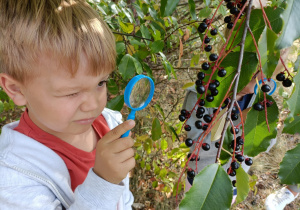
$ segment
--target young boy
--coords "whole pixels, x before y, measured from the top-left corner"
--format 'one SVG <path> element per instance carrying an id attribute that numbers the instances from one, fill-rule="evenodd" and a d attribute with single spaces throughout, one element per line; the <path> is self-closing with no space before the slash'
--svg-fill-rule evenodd
<path id="1" fill-rule="evenodd" d="M 115 42 L 114 37 L 107 25 L 101 20 L 96 12 L 83 0 L 0 0 L 0 83 L 2 87 L 15 104 L 21 106 L 26 106 L 26 110 L 19 121 L 11 123 L 3 127 L 0 139 L 0 210 L 10 209 L 99 209 L 104 210 L 123 209 L 130 209 L 134 199 L 129 189 L 129 179 L 127 174 L 135 165 L 133 145 L 133 139 L 129 137 L 119 138 L 122 134 L 134 127 L 134 121 L 127 121 L 122 124 L 122 117 L 120 113 L 105 108 L 107 97 L 106 83 L 109 75 L 115 68 Z"/>

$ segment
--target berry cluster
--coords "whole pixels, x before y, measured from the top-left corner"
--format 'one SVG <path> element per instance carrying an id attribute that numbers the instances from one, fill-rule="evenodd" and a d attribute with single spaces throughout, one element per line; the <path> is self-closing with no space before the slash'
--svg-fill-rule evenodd
<path id="1" fill-rule="evenodd" d="M 286 78 L 284 72 L 282 72 L 276 75 L 276 79 L 281 82 L 283 83 L 281 84 L 285 87 L 290 87 L 292 85 L 292 81 L 288 78 Z"/>
<path id="2" fill-rule="evenodd" d="M 231 15 L 227 16 L 224 18 L 224 22 L 227 23 L 227 27 L 228 29 L 232 29 L 234 25 L 233 20 L 234 22 L 234 18 L 236 18 L 240 12 L 240 10 L 244 5 L 247 1 L 248 0 L 239 0 L 233 1 L 229 0 L 225 0 L 226 5 L 227 9 L 229 9 Z M 243 14 L 242 12 L 241 17 Z"/>
<path id="3" fill-rule="evenodd" d="M 253 108 L 258 111 L 263 111 L 264 109 L 264 101 L 260 101 L 262 102 L 258 102 L 253 105 Z M 266 106 L 268 107 L 272 106 L 273 102 L 268 100 L 266 100 Z"/>

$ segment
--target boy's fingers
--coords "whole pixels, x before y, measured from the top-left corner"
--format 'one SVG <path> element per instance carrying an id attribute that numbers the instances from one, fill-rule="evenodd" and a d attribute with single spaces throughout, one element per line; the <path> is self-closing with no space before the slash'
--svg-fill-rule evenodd
<path id="1" fill-rule="evenodd" d="M 133 120 L 128 120 L 123 123 L 119 125 L 107 133 L 102 139 L 102 141 L 111 142 L 115 140 L 120 138 L 122 134 L 123 134 L 127 131 L 132 129 L 135 125 L 135 121 Z"/>

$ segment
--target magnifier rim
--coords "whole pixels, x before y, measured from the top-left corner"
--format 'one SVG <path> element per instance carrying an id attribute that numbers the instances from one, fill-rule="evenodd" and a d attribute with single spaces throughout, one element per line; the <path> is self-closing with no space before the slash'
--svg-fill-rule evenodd
<path id="1" fill-rule="evenodd" d="M 133 110 L 138 111 L 145 108 L 150 102 L 151 101 L 154 94 L 154 84 L 153 80 L 149 77 L 144 75 L 137 75 L 130 80 L 125 89 L 124 95 L 124 99 L 125 103 L 129 108 Z M 139 80 L 143 79 L 144 78 L 145 78 L 149 80 L 150 84 L 150 92 L 147 99 L 146 100 L 143 106 L 137 108 L 133 108 L 130 103 L 130 95 L 134 86 Z"/>

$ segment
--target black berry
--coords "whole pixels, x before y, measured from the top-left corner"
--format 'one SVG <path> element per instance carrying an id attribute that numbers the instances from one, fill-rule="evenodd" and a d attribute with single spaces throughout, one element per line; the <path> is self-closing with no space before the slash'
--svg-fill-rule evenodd
<path id="1" fill-rule="evenodd" d="M 211 53 L 209 57 L 210 61 L 216 61 L 218 59 L 218 55 L 213 53 L 212 55 Z"/>
<path id="2" fill-rule="evenodd" d="M 220 144 L 219 142 L 215 142 L 215 147 L 218 148 L 219 148 Z"/>
<path id="3" fill-rule="evenodd" d="M 204 43 L 207 44 L 210 42 L 210 38 L 206 37 L 205 36 Z"/>
<path id="4" fill-rule="evenodd" d="M 232 162 L 231 165 L 232 169 L 238 169 L 240 166 L 241 165 L 237 162 Z"/>
<path id="5" fill-rule="evenodd" d="M 234 3 L 232 2 L 228 2 L 226 6 L 229 10 L 230 9 L 234 7 Z"/>
<path id="6" fill-rule="evenodd" d="M 268 107 L 272 106 L 273 102 L 271 101 L 267 101 L 266 104 L 267 108 Z"/>
<path id="7" fill-rule="evenodd" d="M 228 99 L 227 97 L 224 102 L 225 105 L 228 105 L 230 101 L 229 97 Z"/>
<path id="8" fill-rule="evenodd" d="M 244 157 L 243 156 L 238 154 L 238 155 L 235 156 L 235 157 L 239 162 L 243 162 L 244 161 Z"/>
<path id="9" fill-rule="evenodd" d="M 231 15 L 232 14 L 236 14 L 239 13 L 239 9 L 235 7 L 232 7 L 230 10 Z"/>
<path id="10" fill-rule="evenodd" d="M 218 90 L 216 88 L 215 90 L 211 90 L 211 95 L 213 96 L 217 96 L 218 94 Z"/>
<path id="11" fill-rule="evenodd" d="M 253 105 L 253 108 L 258 111 L 260 111 L 264 110 L 264 106 L 262 104 L 258 103 L 257 103 Z"/>
<path id="12" fill-rule="evenodd" d="M 238 115 L 236 114 L 232 114 L 231 117 L 232 120 L 234 121 L 238 120 Z"/>
<path id="13" fill-rule="evenodd" d="M 192 179 L 196 176 L 194 175 L 196 175 L 194 170 L 188 170 L 187 172 L 187 176 Z"/>
<path id="14" fill-rule="evenodd" d="M 179 120 L 182 122 L 186 120 L 186 117 L 183 115 L 179 115 Z"/>
<path id="15" fill-rule="evenodd" d="M 215 80 L 214 83 L 215 83 L 218 88 L 220 84 L 220 82 L 218 80 Z"/>
<path id="16" fill-rule="evenodd" d="M 235 130 L 235 134 L 238 134 L 239 133 L 239 129 L 238 128 L 234 128 Z M 231 130 L 230 130 L 232 134 L 234 134 L 233 129 L 232 127 Z"/>
<path id="17" fill-rule="evenodd" d="M 209 63 L 205 62 L 204 62 L 201 67 L 202 67 L 203 70 L 208 70 L 210 67 Z"/>
<path id="18" fill-rule="evenodd" d="M 205 100 L 203 99 L 201 99 L 199 103 L 200 106 L 204 106 L 205 104 Z"/>
<path id="19" fill-rule="evenodd" d="M 182 109 L 181 111 L 181 115 L 182 115 L 186 116 L 188 113 L 186 109 Z"/>
<path id="20" fill-rule="evenodd" d="M 220 69 L 218 72 L 218 76 L 221 77 L 227 76 L 226 75 L 227 73 L 225 69 Z"/>
<path id="21" fill-rule="evenodd" d="M 215 83 L 210 83 L 208 87 L 209 90 L 215 90 L 217 87 Z"/>
<path id="22" fill-rule="evenodd" d="M 213 28 L 212 30 L 211 28 L 210 34 L 214 36 L 215 35 L 216 35 L 218 31 L 216 30 L 218 29 Z"/>
<path id="23" fill-rule="evenodd" d="M 202 85 L 196 87 L 197 91 L 199 94 L 203 94 L 205 91 L 205 87 Z"/>
<path id="24" fill-rule="evenodd" d="M 232 29 L 234 25 L 231 21 L 230 23 L 227 24 L 227 28 L 230 29 Z"/>
<path id="25" fill-rule="evenodd" d="M 193 144 L 194 143 L 192 139 L 189 138 L 185 140 L 185 143 L 187 147 L 191 147 Z"/>
<path id="26" fill-rule="evenodd" d="M 202 149 L 206 151 L 208 151 L 210 149 L 210 145 L 206 143 L 203 143 L 202 145 Z"/>
<path id="27" fill-rule="evenodd" d="M 228 174 L 233 177 L 234 176 L 236 175 L 236 171 L 232 169 L 230 173 Z"/>
<path id="28" fill-rule="evenodd" d="M 205 114 L 203 118 L 206 123 L 210 123 L 212 120 L 211 116 L 207 114 L 206 115 Z"/>
<path id="29" fill-rule="evenodd" d="M 210 52 L 212 50 L 212 46 L 211 45 L 207 45 L 204 49 L 206 52 Z"/>
<path id="30" fill-rule="evenodd" d="M 238 145 L 243 145 L 244 143 L 244 141 L 242 137 L 240 136 L 236 138 L 236 141 Z"/>
<path id="31" fill-rule="evenodd" d="M 195 84 L 197 85 L 195 86 L 199 86 L 203 84 L 202 80 L 196 80 Z"/>
<path id="32" fill-rule="evenodd" d="M 202 129 L 202 122 L 200 120 L 196 120 L 198 121 L 195 121 L 195 127 L 198 129 Z"/>
<path id="33" fill-rule="evenodd" d="M 231 21 L 231 16 L 226 16 L 224 19 L 225 24 L 226 23 L 230 23 Z"/>
<path id="34" fill-rule="evenodd" d="M 197 74 L 197 77 L 199 80 L 203 80 L 205 77 L 205 73 L 204 72 L 200 72 Z"/>
<path id="35" fill-rule="evenodd" d="M 204 114 L 205 113 L 205 109 L 202 107 L 198 107 L 197 112 L 197 113 Z"/>
<path id="36" fill-rule="evenodd" d="M 203 114 L 197 113 L 196 112 L 196 117 L 200 119 L 201 118 L 203 117 Z"/>
<path id="37" fill-rule="evenodd" d="M 204 22 L 200 23 L 199 27 L 204 30 L 206 30 L 207 26 L 208 25 Z"/>
<path id="38" fill-rule="evenodd" d="M 284 73 L 281 73 L 277 74 L 276 78 L 278 81 L 282 81 L 285 80 L 285 76 Z"/>
<path id="39" fill-rule="evenodd" d="M 264 92 L 268 92 L 272 89 L 271 88 L 268 84 L 264 84 L 263 86 L 262 84 L 261 90 Z"/>
<path id="40" fill-rule="evenodd" d="M 292 81 L 291 80 L 287 78 L 288 79 L 283 80 L 282 83 L 284 87 L 290 87 L 292 85 Z"/>
<path id="41" fill-rule="evenodd" d="M 190 131 L 191 130 L 191 126 L 189 125 L 185 125 L 184 129 L 187 131 Z"/>
<path id="42" fill-rule="evenodd" d="M 236 180 L 233 180 L 232 183 L 233 187 L 236 187 Z"/>
<path id="43" fill-rule="evenodd" d="M 209 125 L 204 124 L 206 125 L 203 125 L 202 129 L 205 130 L 207 130 L 208 126 Z"/>
<path id="44" fill-rule="evenodd" d="M 207 94 L 206 99 L 208 102 L 212 102 L 214 99 L 215 98 L 211 95 L 208 95 Z"/>
<path id="45" fill-rule="evenodd" d="M 199 33 L 201 33 L 205 32 L 205 29 L 201 28 L 199 24 L 199 27 L 197 29 Z"/>
<path id="46" fill-rule="evenodd" d="M 250 166 L 254 163 L 253 162 L 251 158 L 246 158 L 245 160 L 245 164 L 249 166 Z"/>

